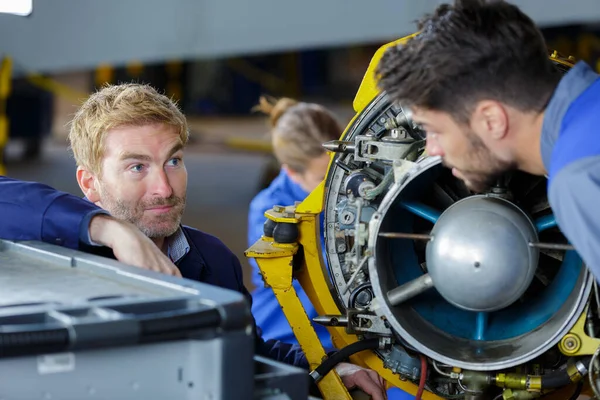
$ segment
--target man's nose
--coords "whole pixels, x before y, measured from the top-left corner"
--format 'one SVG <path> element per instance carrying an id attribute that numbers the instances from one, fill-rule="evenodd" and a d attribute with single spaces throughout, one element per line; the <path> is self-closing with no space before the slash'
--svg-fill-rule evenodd
<path id="1" fill-rule="evenodd" d="M 152 195 L 156 195 L 165 198 L 171 197 L 173 190 L 170 184 L 169 179 L 165 171 L 161 169 L 156 171 L 153 177 L 151 191 L 152 191 Z"/>
<path id="2" fill-rule="evenodd" d="M 426 140 L 426 151 L 429 156 L 443 156 L 443 151 L 437 139 L 437 136 L 434 134 L 427 133 Z"/>

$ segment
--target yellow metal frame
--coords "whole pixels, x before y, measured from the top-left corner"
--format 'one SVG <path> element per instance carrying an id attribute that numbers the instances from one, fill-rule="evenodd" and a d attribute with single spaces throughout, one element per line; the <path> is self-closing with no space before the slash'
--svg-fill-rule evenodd
<path id="1" fill-rule="evenodd" d="M 600 339 L 591 337 L 585 333 L 585 323 L 587 318 L 588 304 L 575 324 L 568 333 L 561 340 L 558 345 L 560 351 L 567 356 L 581 356 L 594 354 L 600 346 Z"/>
<path id="2" fill-rule="evenodd" d="M 12 61 L 10 57 L 5 57 L 0 64 L 0 175 L 6 175 L 6 170 L 3 158 L 3 151 L 8 142 L 9 130 L 9 120 L 6 111 L 7 101 L 11 91 Z"/>
<path id="3" fill-rule="evenodd" d="M 282 245 L 274 242 L 273 238 L 263 237 L 245 252 L 245 256 L 255 258 L 266 286 L 271 287 L 312 369 L 316 368 L 326 357 L 325 351 L 292 285 L 292 281 L 294 277 L 298 280 L 319 315 L 337 315 L 341 313 L 333 297 L 331 284 L 322 257 L 320 242 L 319 214 L 323 211 L 324 193 L 324 181 L 299 205 L 286 207 L 285 210 L 270 210 L 265 213 L 266 217 L 276 222 L 296 223 L 299 231 L 298 242 L 291 245 Z M 353 103 L 353 107 L 356 114 L 341 137 L 347 134 L 352 123 L 360 113 L 379 93 L 375 77 L 375 70 L 383 54 L 387 48 L 404 42 L 415 35 L 411 35 L 385 45 L 378 49 L 371 61 Z M 386 381 L 389 387 L 397 387 L 404 391 L 415 395 L 419 387 L 411 382 L 401 380 L 396 374 L 384 367 L 383 362 L 373 351 L 364 351 L 350 358 L 353 363 L 377 371 Z M 331 371 L 317 384 L 325 399 L 353 399 L 335 371 Z M 346 334 L 344 327 L 328 327 L 335 348 L 342 348 L 359 340 L 357 336 Z M 294 272 L 292 262 L 301 245 L 303 250 L 302 264 Z M 437 396 L 426 391 L 421 398 L 428 400 L 441 399 Z"/>
<path id="4" fill-rule="evenodd" d="M 330 281 L 325 270 L 319 240 L 320 235 L 319 216 L 323 209 L 324 181 L 302 203 L 297 206 L 290 206 L 281 211 L 269 210 L 264 214 L 270 219 L 276 222 L 297 224 L 299 233 L 298 242 L 291 244 L 278 244 L 270 237 L 263 237 L 247 250 L 245 255 L 256 259 L 266 286 L 271 287 L 300 345 L 305 353 L 311 369 L 316 368 L 326 357 L 325 351 L 292 285 L 293 278 L 297 278 L 319 315 L 339 315 L 341 312 L 334 300 Z M 383 365 L 383 361 L 373 351 L 365 351 L 349 358 L 354 364 L 375 370 L 387 381 L 388 387 L 397 387 L 414 395 L 417 391 L 417 386 L 410 382 L 402 380 Z M 332 371 L 323 378 L 317 385 L 326 399 L 352 399 L 336 372 Z M 328 327 L 335 348 L 341 348 L 358 341 L 358 337 L 346 333 L 344 328 Z M 301 246 L 303 250 L 302 262 L 295 272 L 293 261 Z M 425 391 L 421 399 L 433 400 L 441 398 Z"/>
<path id="5" fill-rule="evenodd" d="M 418 32 L 381 46 L 375 53 L 370 62 L 353 102 L 353 109 L 357 114 L 355 117 L 381 92 L 378 88 L 375 73 L 377 67 L 383 55 L 388 48 L 404 43 L 418 34 Z"/>

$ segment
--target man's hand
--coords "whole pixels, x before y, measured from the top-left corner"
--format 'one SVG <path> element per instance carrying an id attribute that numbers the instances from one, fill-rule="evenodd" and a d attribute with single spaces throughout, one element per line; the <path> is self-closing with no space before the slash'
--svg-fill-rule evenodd
<path id="1" fill-rule="evenodd" d="M 387 397 L 384 379 L 376 372 L 372 370 L 363 368 L 349 363 L 339 363 L 335 369 L 347 389 L 359 388 L 366 393 L 371 396 L 372 400 L 385 400 Z"/>
<path id="2" fill-rule="evenodd" d="M 116 219 L 110 216 L 104 215 L 97 215 L 92 218 L 89 228 L 90 238 L 95 242 L 111 248 L 116 258 L 123 263 L 167 274 L 181 277 L 180 271 L 160 249 L 145 235 L 134 225 L 128 222 Z"/>

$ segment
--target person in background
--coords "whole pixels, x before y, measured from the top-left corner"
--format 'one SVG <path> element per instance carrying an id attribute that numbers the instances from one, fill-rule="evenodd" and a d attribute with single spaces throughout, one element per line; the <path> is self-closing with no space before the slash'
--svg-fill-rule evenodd
<path id="1" fill-rule="evenodd" d="M 262 236 L 265 219 L 264 213 L 275 205 L 288 206 L 305 199 L 325 177 L 330 157 L 321 144 L 328 141 L 339 139 L 343 130 L 332 113 L 322 106 L 317 104 L 301 102 L 288 98 L 273 100 L 262 97 L 255 109 L 267 115 L 269 120 L 271 138 L 274 154 L 281 167 L 279 174 L 268 187 L 259 192 L 251 202 L 248 215 L 248 246 L 252 245 Z M 249 259 L 252 269 L 252 281 L 255 287 L 252 293 L 253 301 L 252 311 L 259 326 L 268 337 L 291 343 L 298 343 L 291 328 L 271 288 L 265 287 L 255 260 Z M 293 285 L 310 319 L 318 315 L 298 281 L 294 280 Z M 314 323 L 315 330 L 324 347 L 333 347 L 330 336 L 326 328 Z"/>
<path id="2" fill-rule="evenodd" d="M 319 185 L 326 175 L 330 160 L 330 156 L 322 146 L 325 142 L 339 139 L 343 130 L 333 114 L 323 106 L 312 103 L 301 102 L 288 98 L 273 100 L 262 97 L 255 109 L 268 116 L 273 150 L 275 156 L 281 167 L 280 173 L 267 188 L 258 193 L 250 204 L 248 218 L 248 246 L 252 245 L 262 237 L 265 218 L 264 213 L 275 205 L 287 206 L 303 200 Z M 271 288 L 265 287 L 255 260 L 249 259 L 252 269 L 252 281 L 255 287 L 252 293 L 252 313 L 265 336 L 285 342 L 298 344 L 294 334 Z M 292 283 L 310 319 L 318 315 L 308 297 L 296 279 Z M 325 348 L 333 347 L 330 336 L 326 328 L 317 324 L 313 324 L 319 339 Z M 387 391 L 388 400 L 407 400 L 415 397 L 397 388 L 392 388 Z M 324 237 L 321 236 L 323 259 L 327 261 L 325 254 Z M 323 215 L 321 215 L 321 232 L 323 232 Z"/>

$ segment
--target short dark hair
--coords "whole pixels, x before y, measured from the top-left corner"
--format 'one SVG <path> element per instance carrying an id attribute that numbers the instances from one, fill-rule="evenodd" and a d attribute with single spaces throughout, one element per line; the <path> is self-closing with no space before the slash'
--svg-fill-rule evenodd
<path id="1" fill-rule="evenodd" d="M 542 34 L 533 21 L 516 6 L 502 1 L 468 0 L 457 0 L 454 5 L 444 4 L 439 6 L 433 14 L 425 16 L 418 24 L 418 34 L 407 42 L 387 49 L 376 70 L 376 78 L 381 89 L 387 92 L 391 99 L 406 106 L 416 106 L 447 112 L 458 121 L 468 122 L 475 102 L 485 99 L 497 100 L 525 112 L 542 111 L 546 106 L 561 76 L 558 70 L 552 63 Z"/>

